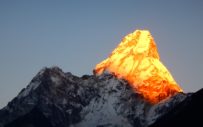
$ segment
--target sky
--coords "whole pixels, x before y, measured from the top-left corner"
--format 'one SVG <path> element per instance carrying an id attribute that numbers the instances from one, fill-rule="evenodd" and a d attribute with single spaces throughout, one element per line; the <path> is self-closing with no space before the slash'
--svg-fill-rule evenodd
<path id="1" fill-rule="evenodd" d="M 203 87 L 203 49 L 203 0 L 124 0 L 31 0 L 1 0 L 0 3 L 0 108 L 4 106 L 21 91 L 21 89 L 26 87 L 34 76 L 44 67 L 59 66 L 65 72 L 70 72 L 75 75 L 80 76 L 87 74 L 92 74 L 92 71 L 96 64 L 105 59 L 120 42 L 123 37 L 137 29 L 146 29 L 150 31 L 156 42 L 161 59 L 164 64 L 170 71 L 177 82 L 181 86 L 185 92 L 194 92 Z"/>

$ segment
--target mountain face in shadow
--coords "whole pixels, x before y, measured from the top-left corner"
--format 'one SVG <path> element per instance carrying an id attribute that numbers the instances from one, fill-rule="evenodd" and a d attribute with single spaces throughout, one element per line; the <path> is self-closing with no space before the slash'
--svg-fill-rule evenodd
<path id="1" fill-rule="evenodd" d="M 134 91 L 129 84 L 125 80 L 119 79 L 108 73 L 104 73 L 98 76 L 94 75 L 85 75 L 81 77 L 74 76 L 70 73 L 66 73 L 56 66 L 51 68 L 44 68 L 33 78 L 26 88 L 25 88 L 5 107 L 0 110 L 0 127 L 146 127 L 150 126 L 152 127 L 190 125 L 190 124 L 195 126 L 202 125 L 201 122 L 202 118 L 197 116 L 202 114 L 202 104 L 203 90 L 193 93 L 188 94 L 182 93 L 178 93 L 175 95 L 165 99 L 156 104 L 152 104 L 145 100 L 141 93 Z"/>
<path id="2" fill-rule="evenodd" d="M 202 89 L 198 91 L 197 92 L 190 95 L 188 97 L 186 100 L 175 106 L 171 111 L 167 113 L 159 119 L 153 124 L 149 127 L 178 127 L 187 126 L 202 127 L 203 125 L 203 116 L 202 118 L 203 112 L 203 98 L 202 100 L 203 94 L 203 89 Z"/>

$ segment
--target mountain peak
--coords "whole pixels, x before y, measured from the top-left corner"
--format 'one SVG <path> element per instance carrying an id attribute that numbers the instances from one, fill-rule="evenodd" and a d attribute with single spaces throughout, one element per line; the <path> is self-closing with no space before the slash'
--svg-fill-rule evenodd
<path id="1" fill-rule="evenodd" d="M 44 68 L 35 76 L 27 87 L 21 91 L 19 95 L 15 98 L 4 108 L 0 112 L 0 127 L 19 127 L 31 125 L 35 127 L 62 127 L 73 126 L 77 127 L 90 126 L 121 126 L 130 127 L 134 126 L 143 127 L 153 123 L 159 118 L 170 110 L 173 106 L 182 102 L 187 97 L 184 95 L 179 97 L 168 99 L 163 103 L 159 103 L 155 105 L 152 105 L 145 100 L 140 94 L 132 90 L 132 89 L 125 80 L 119 79 L 115 76 L 109 73 L 103 73 L 99 76 L 87 75 L 80 77 L 75 76 L 70 73 L 65 73 L 58 67 Z"/>
<path id="2" fill-rule="evenodd" d="M 157 48 L 154 40 L 152 36 L 148 30 L 137 30 L 131 33 L 124 37 L 120 44 L 116 47 L 107 59 L 96 65 L 94 72 L 98 75 L 102 74 L 103 72 L 108 71 L 113 74 L 119 78 L 123 78 L 128 81 L 131 86 L 137 91 L 141 93 L 146 99 L 152 103 L 156 103 L 170 96 L 174 95 L 178 92 L 182 92 L 182 90 L 175 81 L 170 73 L 160 60 Z"/>
<path id="3" fill-rule="evenodd" d="M 56 87 L 60 84 L 61 80 L 62 82 L 64 77 L 65 79 L 65 74 L 59 67 L 55 66 L 48 68 L 46 67 L 42 68 L 37 74 L 31 81 L 26 88 L 25 88 L 21 91 L 17 97 L 18 98 L 26 97 L 27 96 L 31 93 L 38 89 L 40 86 L 40 89 L 46 89 L 52 87 Z"/>
<path id="4" fill-rule="evenodd" d="M 100 64 L 97 65 L 94 71 L 96 75 L 84 75 L 81 77 L 74 76 L 69 72 L 65 73 L 60 68 L 55 66 L 50 68 L 46 67 L 40 70 L 37 74 L 31 81 L 28 86 L 21 91 L 18 96 L 9 102 L 7 106 L 0 110 L 0 127 L 90 127 L 134 127 L 165 126 L 179 126 L 186 125 L 194 126 L 202 125 L 202 121 L 200 115 L 203 114 L 201 101 L 203 94 L 203 90 L 196 93 L 184 94 L 169 72 L 160 61 L 156 45 L 149 31 L 145 30 L 138 30 L 126 36 L 123 40 L 107 59 Z"/>

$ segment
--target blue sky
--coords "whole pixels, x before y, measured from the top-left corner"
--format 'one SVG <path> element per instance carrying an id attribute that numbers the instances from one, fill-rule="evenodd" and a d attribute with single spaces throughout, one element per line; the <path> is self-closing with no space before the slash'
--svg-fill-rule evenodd
<path id="1" fill-rule="evenodd" d="M 71 72 L 76 75 L 80 76 L 84 74 L 92 74 L 92 70 L 97 63 L 106 58 L 119 43 L 125 35 L 137 29 L 146 29 L 150 30 L 157 44 L 162 61 L 170 71 L 175 79 L 186 92 L 193 92 L 203 87 L 203 67 L 202 69 L 203 61 L 203 41 L 203 24 L 203 0 L 152 0 L 87 0 L 17 0 L 1 0 L 0 3 L 0 107 L 4 106 L 26 86 L 41 68 L 56 65 L 62 68 L 66 72 Z"/>

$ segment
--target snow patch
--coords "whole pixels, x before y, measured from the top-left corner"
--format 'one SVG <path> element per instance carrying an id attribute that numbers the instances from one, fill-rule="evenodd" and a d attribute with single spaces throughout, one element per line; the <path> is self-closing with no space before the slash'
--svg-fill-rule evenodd
<path id="1" fill-rule="evenodd" d="M 26 89 L 21 92 L 18 96 L 18 98 L 21 98 L 27 96 L 31 91 L 37 89 L 35 88 L 39 88 L 37 87 L 39 86 L 41 82 L 39 81 L 40 82 L 36 81 L 38 82 L 31 82 Z"/>
<path id="2" fill-rule="evenodd" d="M 47 68 L 45 67 L 41 69 L 38 74 L 39 76 L 43 75 L 43 74 Z"/>
<path id="3" fill-rule="evenodd" d="M 112 79 L 105 81 L 98 85 L 104 89 L 102 89 L 99 91 L 99 95 L 101 95 L 101 97 L 97 97 L 93 99 L 87 107 L 84 107 L 81 113 L 81 115 L 83 118 L 83 120 L 79 123 L 73 126 L 76 126 L 74 127 L 89 126 L 110 126 L 114 125 L 120 127 L 120 126 L 131 127 L 129 121 L 120 114 L 118 114 L 115 108 L 115 105 L 118 103 L 121 92 L 114 92 L 110 93 L 110 91 L 116 89 L 116 87 L 119 83 L 119 81 L 113 78 Z M 109 85 L 104 85 L 104 84 L 108 84 Z"/>
<path id="4" fill-rule="evenodd" d="M 51 79 L 53 83 L 57 86 L 60 84 L 61 80 L 59 77 L 55 76 L 51 76 Z"/>
<path id="5" fill-rule="evenodd" d="M 67 104 L 67 100 L 64 98 L 62 102 L 63 105 Z"/>

